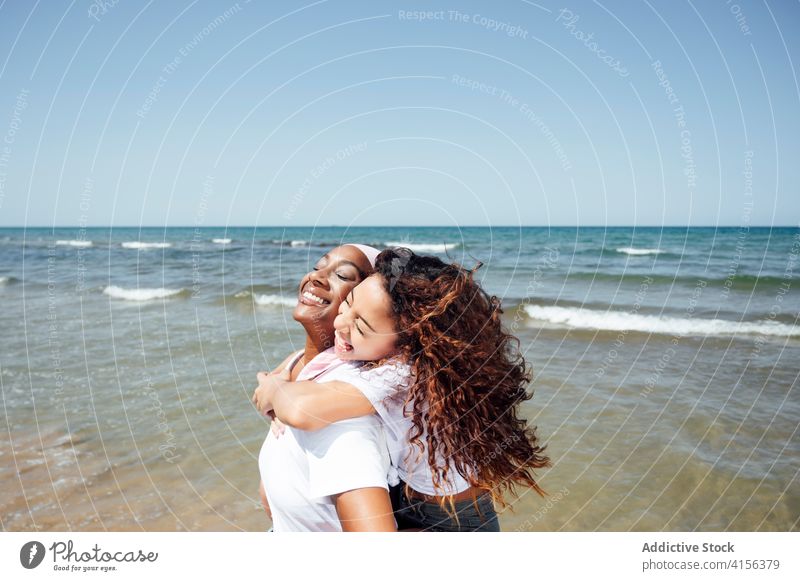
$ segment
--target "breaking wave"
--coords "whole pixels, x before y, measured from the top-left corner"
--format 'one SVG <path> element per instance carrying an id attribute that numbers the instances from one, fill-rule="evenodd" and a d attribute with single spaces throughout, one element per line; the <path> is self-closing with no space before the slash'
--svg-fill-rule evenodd
<path id="1" fill-rule="evenodd" d="M 130 249 L 144 250 L 155 249 L 168 248 L 172 246 L 172 244 L 167 242 L 148 242 L 133 241 L 129 242 L 122 242 L 121 245 L 123 248 Z"/>
<path id="2" fill-rule="evenodd" d="M 776 336 L 800 337 L 800 327 L 771 321 L 735 321 L 720 319 L 697 319 L 674 317 L 663 317 L 616 311 L 599 311 L 590 309 L 532 305 L 527 305 L 524 310 L 532 320 L 555 325 L 579 329 L 589 329 L 607 331 L 634 331 L 654 334 L 703 336 L 707 335 L 728 336 L 743 334 L 760 334 Z"/>
<path id="3" fill-rule="evenodd" d="M 176 289 L 162 288 L 144 288 L 128 289 L 112 285 L 105 288 L 102 293 L 114 298 L 131 301 L 146 301 L 170 298 L 179 296 L 186 293 L 185 289 L 181 288 Z"/>

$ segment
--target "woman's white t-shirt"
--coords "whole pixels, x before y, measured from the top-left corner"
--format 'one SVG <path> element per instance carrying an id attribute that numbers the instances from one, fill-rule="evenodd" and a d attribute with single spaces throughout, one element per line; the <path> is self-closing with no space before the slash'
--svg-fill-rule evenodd
<path id="1" fill-rule="evenodd" d="M 469 484 L 450 463 L 446 480 L 442 484 L 445 491 L 437 491 L 433 485 L 433 475 L 427 460 L 427 444 L 424 433 L 420 438 L 423 448 L 422 452 L 408 441 L 413 423 L 409 413 L 404 412 L 404 404 L 411 379 L 411 368 L 405 363 L 391 363 L 372 369 L 362 369 L 363 362 L 338 361 L 315 380 L 319 383 L 341 381 L 353 385 L 371 402 L 377 414 L 335 422 L 324 428 L 313 432 L 288 427 L 279 439 L 270 432 L 262 445 L 259 457 L 259 469 L 273 517 L 274 531 L 342 531 L 333 496 L 346 491 L 370 487 L 387 487 L 398 483 L 398 476 L 416 491 L 430 495 L 459 493 L 469 488 Z"/>
<path id="2" fill-rule="evenodd" d="M 333 423 L 322 429 L 311 432 L 288 427 L 278 439 L 270 431 L 262 446 L 259 457 L 259 469 L 272 514 L 273 528 L 276 532 L 303 531 L 341 531 L 342 527 L 336 509 L 334 496 L 347 491 L 371 487 L 388 488 L 387 481 L 390 463 L 386 440 L 380 419 L 375 414 Z M 347 380 L 349 363 L 343 363 L 325 373 L 319 381 Z"/>

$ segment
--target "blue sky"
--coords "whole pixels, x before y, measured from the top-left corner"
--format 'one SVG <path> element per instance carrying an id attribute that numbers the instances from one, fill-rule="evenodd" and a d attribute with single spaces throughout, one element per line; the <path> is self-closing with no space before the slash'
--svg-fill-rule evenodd
<path id="1" fill-rule="evenodd" d="M 141 1 L 3 2 L 0 18 L 0 226 L 95 225 L 679 225 L 797 225 L 800 220 L 798 41 L 800 6 L 797 2 L 462 2 L 142 2 Z"/>

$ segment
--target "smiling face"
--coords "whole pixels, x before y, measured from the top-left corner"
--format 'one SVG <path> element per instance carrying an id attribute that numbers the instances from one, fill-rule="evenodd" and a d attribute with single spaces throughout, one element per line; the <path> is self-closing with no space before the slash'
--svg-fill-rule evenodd
<path id="1" fill-rule="evenodd" d="M 320 348 L 331 346 L 333 339 L 333 322 L 338 313 L 339 307 L 344 297 L 372 271 L 372 267 L 363 253 L 353 246 L 345 245 L 333 249 L 318 260 L 313 269 L 301 281 L 298 292 L 298 301 L 292 316 L 305 327 L 309 337 L 320 343 Z"/>
<path id="2" fill-rule="evenodd" d="M 369 277 L 350 292 L 339 308 L 339 314 L 334 321 L 335 335 L 335 350 L 338 357 L 346 360 L 371 361 L 382 359 L 394 351 L 397 335 L 391 309 L 390 297 L 385 289 L 384 281 L 378 274 Z"/>

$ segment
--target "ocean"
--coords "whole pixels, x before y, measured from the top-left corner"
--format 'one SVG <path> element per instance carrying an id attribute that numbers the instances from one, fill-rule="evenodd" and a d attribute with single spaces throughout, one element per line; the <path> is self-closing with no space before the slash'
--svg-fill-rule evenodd
<path id="1" fill-rule="evenodd" d="M 270 525 L 259 504 L 257 455 L 269 425 L 250 404 L 257 371 L 271 368 L 303 344 L 303 330 L 291 317 L 298 281 L 327 249 L 345 242 L 404 246 L 472 266 L 483 263 L 476 275 L 486 289 L 501 298 L 506 319 L 533 371 L 533 396 L 522 413 L 537 428 L 554 465 L 539 475 L 547 498 L 524 489 L 501 515 L 501 528 L 512 531 L 601 530 L 718 531 L 797 530 L 800 517 L 799 455 L 800 295 L 797 279 L 800 237 L 799 228 L 530 227 L 204 228 L 0 228 L 0 382 L 2 397 L 0 514 L 3 530 L 266 530 Z"/>

